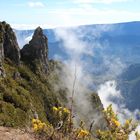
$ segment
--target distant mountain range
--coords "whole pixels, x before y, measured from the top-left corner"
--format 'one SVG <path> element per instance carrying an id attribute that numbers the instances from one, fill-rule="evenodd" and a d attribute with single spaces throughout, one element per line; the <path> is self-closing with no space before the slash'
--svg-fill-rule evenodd
<path id="1" fill-rule="evenodd" d="M 94 47 L 93 51 L 97 51 L 96 55 L 102 52 L 105 54 L 110 55 L 110 54 L 122 58 L 127 62 L 133 62 L 137 61 L 137 63 L 140 59 L 139 60 L 140 54 L 139 56 L 140 50 L 140 22 L 128 22 L 128 23 L 108 24 L 87 25 L 83 26 L 79 26 L 71 28 L 66 28 L 64 29 L 70 30 L 76 34 L 78 39 L 79 39 L 88 43 L 94 44 L 94 42 L 98 42 L 102 45 L 103 49 L 99 49 L 96 47 Z M 50 54 L 50 58 L 51 58 L 55 56 L 55 54 L 65 57 L 66 55 L 61 45 L 63 45 L 61 40 L 58 39 L 55 34 L 55 29 L 44 29 L 44 34 L 46 34 L 48 38 L 49 44 Z M 32 35 L 34 31 L 35 30 L 15 30 L 21 48 L 28 40 L 29 40 Z M 127 51 L 127 56 L 126 54 Z"/>
<path id="2" fill-rule="evenodd" d="M 86 61 L 92 63 L 93 70 L 89 71 L 93 74 L 95 84 L 96 83 L 100 83 L 107 80 L 114 79 L 118 80 L 118 87 L 123 94 L 127 106 L 131 111 L 137 108 L 140 109 L 140 101 L 139 103 L 140 95 L 140 22 L 126 22 L 128 23 L 108 24 L 88 25 L 69 28 L 63 28 L 73 33 L 77 38 L 79 40 L 91 46 L 94 54 L 93 56 L 83 55 L 82 59 L 86 62 Z M 65 52 L 63 40 L 57 37 L 56 32 L 57 29 L 44 29 L 44 34 L 46 34 L 48 38 L 49 54 L 49 58 L 56 58 L 56 56 L 60 56 L 61 59 L 64 60 L 69 58 L 68 54 Z M 35 30 L 15 30 L 20 47 L 22 47 L 30 38 Z M 69 40 L 69 33 L 68 38 Z"/>
<path id="3" fill-rule="evenodd" d="M 118 80 L 119 86 L 120 88 L 122 93 L 123 93 L 124 100 L 126 104 L 126 105 L 129 109 L 130 110 L 132 111 L 136 109 L 140 109 L 140 101 L 139 103 L 140 97 L 140 64 L 133 64 L 131 65 L 120 75 L 118 79 L 120 80 Z"/>

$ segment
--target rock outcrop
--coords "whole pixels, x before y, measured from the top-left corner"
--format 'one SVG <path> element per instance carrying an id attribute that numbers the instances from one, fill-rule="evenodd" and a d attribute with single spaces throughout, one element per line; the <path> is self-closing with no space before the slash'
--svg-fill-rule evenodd
<path id="1" fill-rule="evenodd" d="M 0 64 L 1 64 L 4 58 L 4 50 L 3 46 L 4 38 L 4 31 L 2 23 L 0 23 Z"/>
<path id="2" fill-rule="evenodd" d="M 12 61 L 18 65 L 20 64 L 20 48 L 19 48 L 15 34 L 10 26 L 10 25 L 5 22 L 0 22 L 0 60 L 2 63 L 3 58 L 7 57 L 8 58 Z"/>
<path id="3" fill-rule="evenodd" d="M 30 44 L 26 44 L 21 51 L 21 60 L 25 62 L 27 64 L 32 65 L 35 70 L 37 68 L 37 64 L 40 68 L 41 70 L 42 71 L 46 73 L 47 73 L 48 69 L 48 41 L 47 37 L 43 34 L 43 31 L 39 26 L 35 31 L 31 41 L 28 43 Z"/>

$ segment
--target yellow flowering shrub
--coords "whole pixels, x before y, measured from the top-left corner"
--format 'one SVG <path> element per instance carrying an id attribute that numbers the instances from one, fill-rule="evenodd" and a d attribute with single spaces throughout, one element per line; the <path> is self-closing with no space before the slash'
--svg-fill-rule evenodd
<path id="1" fill-rule="evenodd" d="M 133 120 L 129 119 L 131 120 L 126 120 L 124 124 L 121 124 L 118 119 L 116 112 L 115 114 L 112 108 L 112 105 L 110 105 L 105 111 L 104 109 L 104 114 L 108 127 L 108 129 L 103 131 L 99 130 L 98 130 L 96 134 L 97 134 L 97 138 L 100 140 L 109 140 L 107 139 L 112 140 L 128 140 L 129 134 L 133 131 L 134 131 L 137 126 L 137 124 L 131 121 Z"/>
<path id="2" fill-rule="evenodd" d="M 135 133 L 136 139 L 136 140 L 140 140 L 140 136 L 138 132 Z"/>
<path id="3" fill-rule="evenodd" d="M 70 110 L 64 107 L 54 107 L 52 108 L 54 115 L 54 127 L 57 129 L 61 130 L 62 132 L 66 133 L 71 130 L 68 129 L 70 129 L 69 124 L 70 126 Z"/>
<path id="4" fill-rule="evenodd" d="M 79 132 L 77 137 L 79 138 L 83 138 L 88 137 L 90 133 L 89 132 L 89 131 L 81 129 Z"/>
<path id="5" fill-rule="evenodd" d="M 78 128 L 74 129 L 73 131 L 74 139 L 77 140 L 92 140 L 94 139 L 90 136 L 92 136 L 90 132 L 88 132 L 90 131 L 86 129 L 85 124 L 82 120 L 81 121 Z"/>
<path id="6" fill-rule="evenodd" d="M 45 130 L 46 124 L 42 122 L 38 119 L 32 119 L 32 122 L 33 130 L 37 132 L 37 131 L 41 131 L 40 132 Z"/>
<path id="7" fill-rule="evenodd" d="M 52 108 L 54 121 L 54 124 L 44 123 L 42 122 L 38 119 L 32 119 L 32 124 L 34 132 L 41 134 L 42 138 L 41 136 L 42 139 L 61 140 L 103 140 L 128 140 L 129 134 L 137 127 L 136 123 L 133 123 L 132 119 L 128 120 L 126 120 L 124 124 L 121 124 L 118 119 L 117 115 L 113 110 L 111 104 L 107 109 L 102 112 L 104 112 L 104 116 L 106 120 L 107 124 L 107 126 L 106 130 L 98 130 L 94 132 L 91 132 L 91 129 L 87 129 L 85 126 L 85 124 L 82 120 L 80 123 L 78 128 L 77 126 L 76 129 L 74 126 L 70 127 L 71 126 L 70 121 L 71 117 L 71 113 L 70 110 L 64 107 L 55 107 L 55 106 Z M 136 140 L 140 140 L 140 136 L 137 132 L 136 135 Z"/>
<path id="8" fill-rule="evenodd" d="M 53 109 L 54 112 L 57 112 L 58 110 L 58 108 L 54 106 Z"/>
<path id="9" fill-rule="evenodd" d="M 42 122 L 38 119 L 32 119 L 32 123 L 33 131 L 36 133 L 41 134 L 39 135 L 45 134 L 46 136 L 50 136 L 53 132 L 54 130 L 51 124 Z"/>
<path id="10" fill-rule="evenodd" d="M 119 127 L 120 126 L 120 122 L 118 120 L 112 119 L 111 120 L 112 125 L 117 126 L 115 127 Z"/>

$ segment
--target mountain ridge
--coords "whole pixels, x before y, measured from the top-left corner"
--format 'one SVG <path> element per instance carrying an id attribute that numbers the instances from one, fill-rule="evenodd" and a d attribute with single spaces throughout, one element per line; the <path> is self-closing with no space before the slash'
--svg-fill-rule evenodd
<path id="1" fill-rule="evenodd" d="M 28 58 L 28 62 L 24 59 L 24 55 L 21 55 L 21 59 L 18 65 L 10 57 L 4 56 L 4 59 L 2 61 L 2 66 L 6 77 L 0 76 L 0 125 L 8 127 L 31 127 L 31 121 L 36 113 L 41 121 L 51 123 L 52 125 L 56 125 L 53 119 L 53 112 L 52 108 L 55 106 L 69 106 L 70 99 L 66 97 L 68 93 L 67 89 L 64 85 L 56 90 L 56 86 L 58 87 L 62 84 L 59 76 L 60 73 L 63 74 L 62 70 L 64 66 L 64 63 L 48 59 L 48 46 L 47 37 L 43 33 L 42 29 L 40 27 L 35 30 L 34 36 L 27 46 L 29 48 L 31 47 L 37 53 L 31 53 L 33 52 L 27 49 L 23 52 L 35 55 L 29 59 Z M 91 107 L 94 112 L 92 117 L 97 120 L 95 115 L 100 113 L 99 122 L 105 122 L 102 112 L 103 108 L 102 104 L 98 95 L 93 93 L 89 96 L 93 96 L 91 101 L 92 105 Z M 42 69 L 42 65 L 49 66 L 49 71 L 45 72 Z M 102 123 L 97 123 L 95 127 L 97 128 L 99 127 L 104 129 L 105 125 L 100 124 Z M 44 48 L 47 50 L 44 52 L 41 51 L 41 56 L 38 47 L 38 43 L 40 49 Z M 42 53 L 44 53 L 43 59 L 48 62 L 47 63 L 42 60 Z M 35 64 L 37 69 L 33 69 Z M 83 116 L 83 118 L 87 119 L 87 116 Z M 35 60 L 39 60 L 39 63 Z M 80 113 L 80 111 L 76 114 Z"/>
<path id="2" fill-rule="evenodd" d="M 92 51 L 94 55 L 90 56 L 86 55 L 82 56 L 84 62 L 86 63 L 90 62 L 92 65 L 92 69 L 89 67 L 87 67 L 86 71 L 90 72 L 94 79 L 93 83 L 95 83 L 95 89 L 99 85 L 108 80 L 114 80 L 118 81 L 118 88 L 124 97 L 129 97 L 129 93 L 132 97 L 126 99 L 131 100 L 133 96 L 133 90 L 137 96 L 137 94 L 140 94 L 138 91 L 134 90 L 134 88 L 138 88 L 139 84 L 139 82 L 135 87 L 132 81 L 133 80 L 129 81 L 130 85 L 126 84 L 124 79 L 121 78 L 121 72 L 123 76 L 123 74 L 127 68 L 131 65 L 138 63 L 140 63 L 140 21 L 136 21 L 138 22 L 129 22 L 114 24 L 110 24 L 108 25 L 104 24 L 97 26 L 99 25 L 90 25 L 77 27 L 67 28 L 66 29 L 74 34 L 78 40 L 79 40 L 83 43 L 88 44 L 92 48 L 94 48 L 90 50 Z M 55 30 L 49 30 L 44 30 L 44 35 L 45 33 L 48 37 L 49 57 L 51 59 L 55 59 L 60 58 L 60 60 L 65 61 L 70 59 L 66 51 L 65 52 L 65 47 L 62 40 L 58 38 L 57 38 Z M 33 32 L 28 32 L 27 34 L 23 31 L 17 33 L 17 36 L 20 37 L 20 33 L 25 35 L 25 38 L 31 35 L 32 33 Z M 133 110 L 139 109 L 139 105 L 137 105 L 138 108 L 134 107 L 135 103 L 134 105 L 133 103 L 133 109 L 129 106 L 128 107 L 132 109 Z M 126 104 L 128 105 L 127 101 L 126 100 Z M 122 83 L 120 84 L 121 79 Z M 136 102 L 138 103 L 137 99 Z"/>

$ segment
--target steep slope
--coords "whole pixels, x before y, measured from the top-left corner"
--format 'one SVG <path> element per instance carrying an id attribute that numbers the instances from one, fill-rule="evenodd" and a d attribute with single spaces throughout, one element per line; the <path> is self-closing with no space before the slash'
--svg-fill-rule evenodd
<path id="1" fill-rule="evenodd" d="M 3 68 L 4 66 L 6 77 L 0 77 L 0 125 L 4 126 L 21 127 L 27 127 L 31 125 L 31 120 L 36 114 L 43 122 L 49 122 L 53 125 L 53 112 L 52 110 L 53 106 L 68 106 L 69 98 L 67 98 L 67 89 L 64 85 L 60 87 L 61 83 L 59 76 L 60 73 L 63 74 L 62 70 L 64 65 L 60 62 L 54 61 L 48 59 L 48 46 L 47 37 L 43 34 L 43 30 L 39 27 L 35 31 L 32 39 L 29 44 L 25 45 L 21 51 L 21 57 L 20 65 L 16 65 L 19 60 L 15 62 L 13 57 L 9 57 L 8 53 L 3 56 Z M 97 128 L 101 127 L 106 127 L 102 125 L 105 121 L 104 122 L 102 111 L 103 107 L 99 98 L 97 94 L 93 94 L 88 97 L 93 106 L 91 106 L 94 116 L 93 116 L 96 120 L 96 116 L 100 114 L 102 122 L 96 125 Z M 11 31 L 9 34 L 9 30 L 5 30 L 5 33 L 11 41 L 8 40 L 8 42 L 16 42 L 16 37 L 12 37 L 13 35 L 12 31 L 11 27 L 8 27 Z M 9 49 L 13 44 L 8 47 L 6 42 L 2 44 L 4 50 L 3 50 L 5 54 L 5 50 L 10 51 L 15 55 L 20 54 Z M 87 118 L 84 115 L 83 118 Z M 3 34 L 2 30 L 0 33 Z M 80 110 L 77 111 L 80 113 Z M 57 86 L 57 91 L 56 89 Z"/>
<path id="2" fill-rule="evenodd" d="M 138 64 L 133 64 L 126 68 L 126 70 L 120 75 L 118 79 L 119 79 L 118 82 L 119 84 L 118 85 L 124 97 L 124 98 L 127 108 L 133 111 L 136 109 L 140 109 L 139 99 L 140 97 L 140 64 L 136 63 Z"/>
<path id="3" fill-rule="evenodd" d="M 33 119 L 34 114 L 37 113 L 40 119 L 44 121 L 49 120 L 51 117 L 51 108 L 55 105 L 56 105 L 60 104 L 53 90 L 53 89 L 50 88 L 48 80 L 46 79 L 44 74 L 44 78 L 41 78 L 33 73 L 27 66 L 23 65 L 23 64 L 18 67 L 12 63 L 6 61 L 5 60 L 4 65 L 6 76 L 5 78 L 1 78 L 0 81 L 0 110 L 1 108 L 0 115 L 0 124 L 6 126 L 23 126 L 28 125 L 28 122 L 29 124 L 32 117 Z M 15 73 L 18 73 L 18 76 L 15 77 Z"/>
<path id="4" fill-rule="evenodd" d="M 33 41 L 30 42 L 35 45 L 37 41 L 42 47 L 36 51 L 36 47 L 32 50 L 37 52 L 34 54 L 34 58 L 30 59 L 28 58 L 29 62 L 31 62 L 30 67 L 25 65 L 24 63 L 19 61 L 20 52 L 19 51 L 18 45 L 16 41 L 16 36 L 15 38 L 14 33 L 9 25 L 4 22 L 2 25 L 4 24 L 4 28 L 3 26 L 1 27 L 5 29 L 0 32 L 3 36 L 2 37 L 2 45 L 4 54 L 2 62 L 3 64 L 3 68 L 5 72 L 6 76 L 4 77 L 0 77 L 0 125 L 7 126 L 21 126 L 19 127 L 25 126 L 30 124 L 31 117 L 32 119 L 34 115 L 34 114 L 38 114 L 39 118 L 42 120 L 47 121 L 47 120 L 51 121 L 51 115 L 52 109 L 51 109 L 54 105 L 58 105 L 60 104 L 56 95 L 53 89 L 51 89 L 49 82 L 49 76 L 45 75 L 44 71 L 42 71 L 37 76 L 36 74 L 32 72 L 33 65 L 32 62 L 35 59 L 42 61 L 39 66 L 46 64 L 47 59 L 48 60 L 46 52 L 47 50 L 47 38 L 41 34 L 40 30 L 42 31 L 41 27 L 36 29 Z M 44 51 L 45 57 L 41 55 L 40 51 Z M 27 52 L 31 54 L 30 50 Z M 22 64 L 18 65 L 16 65 L 20 63 Z M 41 41 L 43 40 L 44 42 Z M 27 62 L 26 60 L 25 63 Z M 33 63 L 36 64 L 38 63 Z"/>

